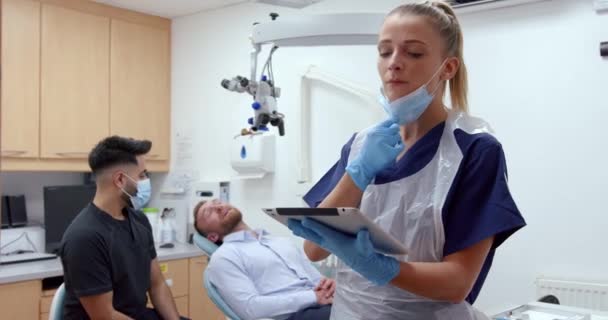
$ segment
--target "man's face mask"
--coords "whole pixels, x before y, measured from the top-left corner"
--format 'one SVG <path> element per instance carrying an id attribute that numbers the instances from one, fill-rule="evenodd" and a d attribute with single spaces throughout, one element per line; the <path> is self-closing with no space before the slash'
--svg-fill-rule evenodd
<path id="1" fill-rule="evenodd" d="M 439 89 L 439 85 L 434 89 L 432 93 L 428 91 L 428 85 L 439 73 L 445 63 L 445 59 L 440 66 L 428 82 L 412 92 L 391 102 L 390 103 L 383 90 L 379 99 L 385 111 L 386 111 L 390 118 L 400 125 L 407 125 L 417 120 L 421 116 L 431 103 L 437 90 Z"/>
<path id="2" fill-rule="evenodd" d="M 123 174 L 136 185 L 136 190 L 134 195 L 132 195 L 123 188 L 120 188 L 123 193 L 128 197 L 130 202 L 132 206 L 135 210 L 139 210 L 145 206 L 149 201 L 151 197 L 151 186 L 150 179 L 148 178 L 141 180 L 137 181 L 125 173 Z"/>

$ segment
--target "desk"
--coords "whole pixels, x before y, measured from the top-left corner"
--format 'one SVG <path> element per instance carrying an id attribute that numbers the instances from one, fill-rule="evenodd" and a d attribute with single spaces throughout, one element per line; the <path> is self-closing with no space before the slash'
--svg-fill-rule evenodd
<path id="1" fill-rule="evenodd" d="M 28 320 L 47 319 L 50 306 L 55 289 L 47 289 L 42 287 L 42 279 L 61 277 L 63 273 L 60 258 L 56 259 L 13 264 L 0 266 L 0 307 L 3 319 L 21 319 Z M 226 319 L 208 298 L 201 280 L 208 261 L 206 255 L 194 245 L 177 243 L 174 248 L 168 249 L 157 248 L 157 257 L 166 280 L 170 286 L 179 311 L 182 315 L 190 317 L 194 320 L 201 319 Z"/>

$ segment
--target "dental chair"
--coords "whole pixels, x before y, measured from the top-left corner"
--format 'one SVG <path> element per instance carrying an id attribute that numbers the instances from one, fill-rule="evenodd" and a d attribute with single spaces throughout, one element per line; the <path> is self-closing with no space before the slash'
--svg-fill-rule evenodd
<path id="1" fill-rule="evenodd" d="M 241 320 L 227 304 L 222 298 L 217 289 L 210 281 L 206 274 L 203 277 L 204 286 L 210 299 L 226 316 L 232 320 Z M 197 233 L 193 234 L 193 242 L 210 257 L 217 250 L 218 246 L 206 238 Z M 335 265 L 336 261 L 336 257 L 332 255 L 322 264 L 313 264 L 320 272 L 324 277 L 335 278 L 335 268 L 331 267 L 331 265 Z"/>
<path id="2" fill-rule="evenodd" d="M 212 301 L 229 319 L 234 320 L 241 320 L 234 312 L 226 303 L 222 298 L 217 289 L 210 281 L 205 273 L 203 276 L 203 284 L 206 290 L 209 297 Z M 219 246 L 197 233 L 196 232 L 193 236 L 193 242 L 211 258 L 212 255 Z"/>

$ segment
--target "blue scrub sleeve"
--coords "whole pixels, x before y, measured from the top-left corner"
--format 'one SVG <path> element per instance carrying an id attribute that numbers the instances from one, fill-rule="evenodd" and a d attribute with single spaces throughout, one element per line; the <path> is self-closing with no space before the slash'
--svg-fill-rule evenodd
<path id="1" fill-rule="evenodd" d="M 472 148 L 471 152 L 466 155 L 446 203 L 443 214 L 445 237 L 444 256 L 463 250 L 491 236 L 495 237 L 492 248 L 493 250 L 500 246 L 510 236 L 526 224 L 512 197 L 508 187 L 506 161 L 502 147 L 497 141 L 493 140 L 494 143 L 481 144 Z"/>
<path id="2" fill-rule="evenodd" d="M 310 208 L 311 207 L 316 208 L 327 196 L 335 187 L 343 176 L 347 165 L 351 147 L 352 144 L 356 135 L 355 133 L 342 148 L 341 153 L 341 157 L 309 191 L 303 198 Z"/>

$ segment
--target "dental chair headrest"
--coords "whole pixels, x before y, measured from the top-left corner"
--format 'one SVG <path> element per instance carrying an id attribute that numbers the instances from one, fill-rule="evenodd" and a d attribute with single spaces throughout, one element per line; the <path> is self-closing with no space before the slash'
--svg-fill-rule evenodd
<path id="1" fill-rule="evenodd" d="M 193 242 L 202 250 L 208 255 L 210 256 L 217 250 L 218 246 L 218 245 L 212 242 L 198 233 L 193 234 Z"/>

